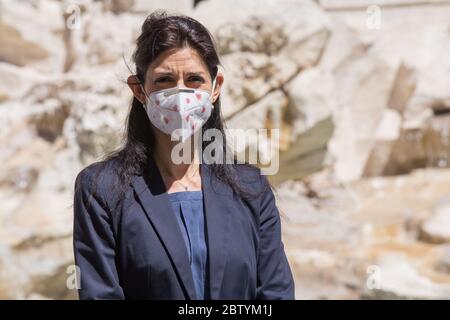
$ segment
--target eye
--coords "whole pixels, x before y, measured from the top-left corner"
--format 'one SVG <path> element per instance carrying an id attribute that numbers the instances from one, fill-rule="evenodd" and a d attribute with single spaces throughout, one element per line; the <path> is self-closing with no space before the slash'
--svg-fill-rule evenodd
<path id="1" fill-rule="evenodd" d="M 171 77 L 167 76 L 163 76 L 158 78 L 155 80 L 155 83 L 165 83 L 173 81 L 173 79 Z"/>
<path id="2" fill-rule="evenodd" d="M 198 76 L 190 76 L 188 79 L 189 82 L 196 82 L 203 83 L 205 82 L 203 78 L 204 77 Z"/>

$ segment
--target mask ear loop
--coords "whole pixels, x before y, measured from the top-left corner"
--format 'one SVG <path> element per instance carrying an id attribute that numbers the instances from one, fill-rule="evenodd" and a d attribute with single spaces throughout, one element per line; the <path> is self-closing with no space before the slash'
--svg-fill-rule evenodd
<path id="1" fill-rule="evenodd" d="M 210 101 L 212 105 L 213 103 L 213 101 L 212 100 L 215 88 L 217 75 L 216 75 L 212 83 L 212 88 L 211 93 L 210 95 L 211 99 Z"/>
<path id="2" fill-rule="evenodd" d="M 145 90 L 140 80 L 138 78 L 139 82 L 139 85 L 141 89 L 146 97 L 146 100 L 144 104 L 143 102 L 143 106 L 146 107 L 148 101 L 150 101 L 150 99 Z"/>

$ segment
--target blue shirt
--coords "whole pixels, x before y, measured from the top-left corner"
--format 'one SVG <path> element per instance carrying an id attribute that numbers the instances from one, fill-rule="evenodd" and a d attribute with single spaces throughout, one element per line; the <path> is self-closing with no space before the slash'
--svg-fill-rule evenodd
<path id="1" fill-rule="evenodd" d="M 169 193 L 169 198 L 174 208 L 181 232 L 186 245 L 187 250 L 195 287 L 198 299 L 207 299 L 207 248 L 205 234 L 205 223 L 203 205 L 203 196 L 202 191 L 186 191 L 180 192 Z"/>

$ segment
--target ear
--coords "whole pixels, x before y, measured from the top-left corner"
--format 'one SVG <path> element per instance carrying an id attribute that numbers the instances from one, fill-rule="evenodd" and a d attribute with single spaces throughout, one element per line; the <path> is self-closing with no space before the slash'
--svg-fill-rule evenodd
<path id="1" fill-rule="evenodd" d="M 146 100 L 146 96 L 144 92 L 143 91 L 138 78 L 136 75 L 130 75 L 127 80 L 127 83 L 129 87 L 133 93 L 134 97 L 144 104 Z"/>
<path id="2" fill-rule="evenodd" d="M 224 81 L 224 77 L 222 73 L 220 72 L 218 72 L 216 78 L 215 88 L 214 89 L 212 99 L 213 103 L 215 102 L 220 95 L 222 86 Z"/>

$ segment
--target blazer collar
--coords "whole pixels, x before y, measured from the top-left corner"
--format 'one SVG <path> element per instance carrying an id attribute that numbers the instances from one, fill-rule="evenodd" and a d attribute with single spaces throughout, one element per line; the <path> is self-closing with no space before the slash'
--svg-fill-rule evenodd
<path id="1" fill-rule="evenodd" d="M 151 157 L 148 172 L 143 175 L 135 175 L 132 179 L 132 185 L 143 207 L 147 217 L 159 236 L 172 262 L 185 293 L 189 299 L 196 299 L 195 288 L 189 261 L 184 242 L 181 234 L 167 194 L 165 186 L 156 163 Z M 202 162 L 199 169 L 201 177 L 204 207 L 204 211 L 206 219 L 206 238 L 208 250 L 208 278 L 210 295 L 210 299 L 219 299 L 220 292 L 228 251 L 227 243 L 230 232 L 231 212 L 230 203 L 233 193 L 231 188 L 216 178 L 209 165 Z"/>

